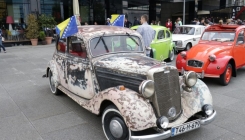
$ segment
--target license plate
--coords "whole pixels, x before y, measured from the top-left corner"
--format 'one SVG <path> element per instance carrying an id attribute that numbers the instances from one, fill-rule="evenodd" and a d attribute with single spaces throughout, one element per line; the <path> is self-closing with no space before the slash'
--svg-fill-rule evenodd
<path id="1" fill-rule="evenodd" d="M 179 126 L 175 127 L 174 126 L 171 130 L 171 135 L 172 137 L 186 132 L 196 129 L 200 127 L 200 123 L 199 120 L 194 120 L 196 121 L 189 122 Z"/>

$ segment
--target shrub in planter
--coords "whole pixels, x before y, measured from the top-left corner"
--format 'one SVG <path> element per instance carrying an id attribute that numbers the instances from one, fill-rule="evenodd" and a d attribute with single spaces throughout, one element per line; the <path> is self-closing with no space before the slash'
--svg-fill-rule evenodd
<path id="1" fill-rule="evenodd" d="M 51 44 L 53 37 L 54 36 L 53 29 L 56 25 L 57 24 L 54 18 L 55 17 L 53 17 L 49 15 L 48 15 L 43 14 L 39 16 L 38 25 L 39 23 L 40 30 L 44 30 L 46 35 L 46 40 L 47 44 Z"/>
<path id="2" fill-rule="evenodd" d="M 47 44 L 45 39 L 46 37 L 45 32 L 44 31 L 40 31 L 39 34 L 39 39 L 42 40 L 42 44 L 45 45 Z"/>
<path id="3" fill-rule="evenodd" d="M 28 28 L 27 26 L 26 33 L 26 37 L 31 40 L 33 46 L 36 46 L 38 41 L 39 33 L 39 28 L 36 16 L 32 14 L 30 14 L 29 16 L 28 14 L 27 20 Z"/>

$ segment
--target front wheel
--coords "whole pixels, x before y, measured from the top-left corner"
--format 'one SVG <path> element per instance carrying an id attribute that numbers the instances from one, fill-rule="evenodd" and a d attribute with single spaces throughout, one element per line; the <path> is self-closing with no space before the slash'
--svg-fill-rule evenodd
<path id="1" fill-rule="evenodd" d="M 189 42 L 186 46 L 185 51 L 187 51 L 191 49 L 192 46 Z"/>
<path id="2" fill-rule="evenodd" d="M 123 117 L 122 117 L 120 112 L 118 110 L 114 105 L 111 105 L 107 107 L 103 113 L 102 118 L 102 124 L 103 130 L 105 135 L 108 140 L 129 140 L 130 136 L 131 136 L 131 132 L 128 128 L 124 121 Z"/>
<path id="3" fill-rule="evenodd" d="M 220 75 L 220 80 L 219 78 L 221 85 L 227 86 L 225 85 L 228 85 L 231 79 L 232 73 L 232 65 L 230 64 L 228 64 L 226 68 L 226 69 L 222 75 Z"/>

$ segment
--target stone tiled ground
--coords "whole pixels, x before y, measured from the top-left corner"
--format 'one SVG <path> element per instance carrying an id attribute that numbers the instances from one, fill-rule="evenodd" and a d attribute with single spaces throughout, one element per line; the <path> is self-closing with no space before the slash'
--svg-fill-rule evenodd
<path id="1" fill-rule="evenodd" d="M 42 78 L 47 63 L 51 58 L 55 48 L 51 45 L 33 47 L 31 46 L 21 46 L 9 47 L 6 54 L 0 52 L 0 135 L 0 139 L 13 140 L 34 140 L 38 139 L 51 140 L 55 139 L 60 140 L 101 140 L 105 139 L 101 126 L 101 118 L 94 115 L 81 107 L 65 95 L 56 96 L 51 94 L 48 83 L 48 79 Z M 204 79 L 204 81 L 209 87 L 213 95 L 214 106 L 218 113 L 217 118 L 213 123 L 191 132 L 169 139 L 172 140 L 245 140 L 245 116 L 245 85 L 245 68 L 243 68 L 238 71 L 238 77 L 232 79 L 230 85 L 225 87 L 218 84 L 216 80 L 212 79 Z"/>

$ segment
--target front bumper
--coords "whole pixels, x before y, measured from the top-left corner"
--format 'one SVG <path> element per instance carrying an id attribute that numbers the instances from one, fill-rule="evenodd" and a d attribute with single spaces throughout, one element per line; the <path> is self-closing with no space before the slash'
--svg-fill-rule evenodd
<path id="1" fill-rule="evenodd" d="M 162 133 L 155 134 L 142 136 L 132 136 L 131 135 L 130 140 L 159 140 L 166 139 L 170 137 L 171 137 L 171 129 L 166 131 L 165 131 Z M 215 119 L 216 115 L 216 111 L 214 110 L 213 114 L 211 115 L 207 118 L 201 118 L 200 120 L 200 124 L 202 125 L 206 125 L 210 123 Z"/>
<path id="2" fill-rule="evenodd" d="M 206 77 L 213 78 L 220 78 L 220 75 L 210 74 L 205 73 L 203 69 L 201 73 L 196 73 L 198 78 L 202 78 Z M 178 71 L 182 74 L 184 74 L 189 71 L 185 71 L 182 66 L 182 69 L 178 69 Z"/>

